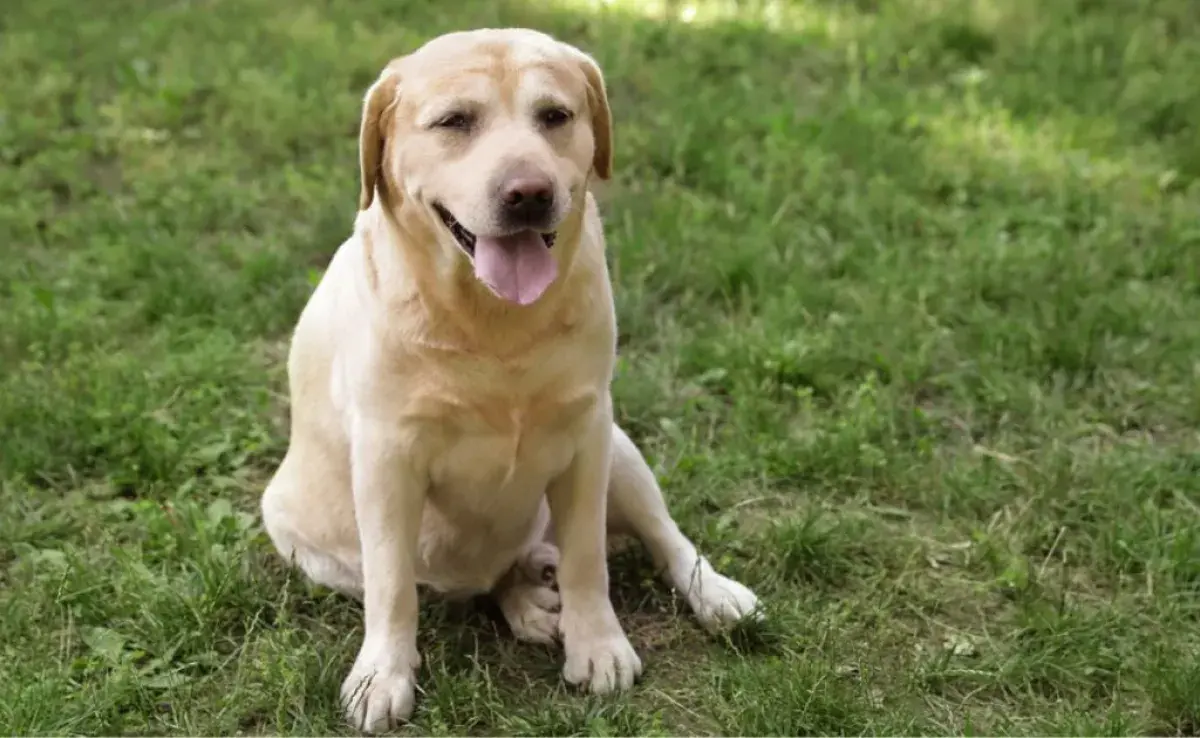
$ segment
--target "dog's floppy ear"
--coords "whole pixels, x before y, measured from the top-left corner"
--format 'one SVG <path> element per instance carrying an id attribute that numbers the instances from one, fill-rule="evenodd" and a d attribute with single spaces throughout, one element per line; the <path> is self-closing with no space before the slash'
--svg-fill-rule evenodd
<path id="1" fill-rule="evenodd" d="M 359 205 L 361 210 L 366 210 L 371 204 L 381 177 L 386 132 L 390 124 L 391 114 L 396 100 L 399 77 L 390 64 L 367 91 L 363 105 L 360 133 L 360 166 L 361 184 Z"/>
<path id="2" fill-rule="evenodd" d="M 591 122 L 595 142 L 594 147 L 593 168 L 600 179 L 607 180 L 611 177 L 613 166 L 613 140 L 612 119 L 603 75 L 599 66 L 593 58 L 585 53 L 576 49 L 584 75 L 588 85 L 588 99 L 592 117 Z"/>

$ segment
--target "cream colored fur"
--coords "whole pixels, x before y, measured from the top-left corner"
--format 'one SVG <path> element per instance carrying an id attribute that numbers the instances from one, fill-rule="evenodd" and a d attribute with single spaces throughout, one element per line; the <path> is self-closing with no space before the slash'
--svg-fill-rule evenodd
<path id="1" fill-rule="evenodd" d="M 349 720 L 365 731 L 384 731 L 411 716 L 419 657 L 416 644 L 418 583 L 449 594 L 493 593 L 518 639 L 563 642 L 566 680 L 600 694 L 632 686 L 642 667 L 609 602 L 605 531 L 635 534 L 706 627 L 715 628 L 754 613 L 757 598 L 743 586 L 718 574 L 673 523 L 651 470 L 626 434 L 614 424 L 610 387 L 615 359 L 615 320 L 601 225 L 589 186 L 611 170 L 611 122 L 600 69 L 583 52 L 536 32 L 509 28 L 448 34 L 389 64 L 367 95 L 362 118 L 360 211 L 352 235 L 341 245 L 297 323 L 288 362 L 292 424 L 289 450 L 261 500 L 265 525 L 278 551 L 316 581 L 363 600 L 365 633 L 360 651 L 341 694 Z M 554 183 L 557 279 L 539 300 L 525 308 L 502 301 L 475 278 L 469 258 L 431 206 L 439 202 L 474 234 L 499 232 L 493 185 L 515 171 L 541 173 Z M 469 130 L 447 131 L 436 120 L 465 106 L 474 118 Z M 560 104 L 572 118 L 553 130 L 539 123 L 538 110 Z"/>

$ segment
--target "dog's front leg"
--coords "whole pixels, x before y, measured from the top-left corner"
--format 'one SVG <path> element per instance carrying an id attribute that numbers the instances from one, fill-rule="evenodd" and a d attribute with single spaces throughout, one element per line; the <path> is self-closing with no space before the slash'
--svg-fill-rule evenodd
<path id="1" fill-rule="evenodd" d="M 361 546 L 364 594 L 364 639 L 357 658 L 342 687 L 342 703 L 349 720 L 361 731 L 384 732 L 410 717 L 414 706 L 415 678 L 420 662 L 416 641 L 418 610 L 415 563 L 426 485 L 414 469 L 407 445 L 389 423 L 360 419 L 353 428 L 351 446 L 353 496 Z"/>
<path id="2" fill-rule="evenodd" d="M 641 673 L 642 664 L 618 621 L 609 596 L 606 551 L 606 513 L 612 449 L 611 404 L 606 400 L 567 471 L 550 485 L 547 494 L 560 555 L 557 579 L 561 597 L 560 629 L 565 653 L 564 679 L 569 683 L 584 686 L 593 693 L 602 694 L 630 687 Z"/>

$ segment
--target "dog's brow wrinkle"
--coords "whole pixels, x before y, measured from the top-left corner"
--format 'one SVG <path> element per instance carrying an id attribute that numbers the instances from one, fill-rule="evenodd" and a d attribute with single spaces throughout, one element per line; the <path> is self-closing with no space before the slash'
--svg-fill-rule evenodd
<path id="1" fill-rule="evenodd" d="M 548 108 L 555 107 L 570 108 L 569 104 L 559 96 L 551 93 L 543 93 L 536 96 L 533 100 L 534 107 L 539 108 Z"/>
<path id="2" fill-rule="evenodd" d="M 440 101 L 421 110 L 417 116 L 418 124 L 422 126 L 431 125 L 447 115 L 458 113 L 473 114 L 486 107 L 485 103 L 469 98 L 461 97 Z"/>

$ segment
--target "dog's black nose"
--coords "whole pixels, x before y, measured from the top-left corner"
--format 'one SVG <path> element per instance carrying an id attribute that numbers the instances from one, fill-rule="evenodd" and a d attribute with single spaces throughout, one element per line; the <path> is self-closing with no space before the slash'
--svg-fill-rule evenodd
<path id="1" fill-rule="evenodd" d="M 528 176 L 519 176 L 509 180 L 504 184 L 501 195 L 505 217 L 510 222 L 516 225 L 534 226 L 545 223 L 550 216 L 554 203 L 554 190 L 550 180 L 542 177 Z"/>

